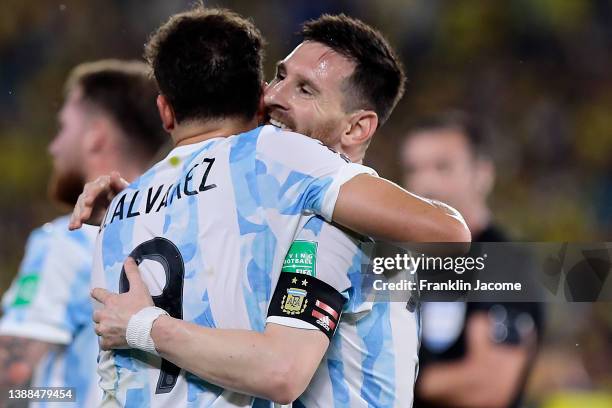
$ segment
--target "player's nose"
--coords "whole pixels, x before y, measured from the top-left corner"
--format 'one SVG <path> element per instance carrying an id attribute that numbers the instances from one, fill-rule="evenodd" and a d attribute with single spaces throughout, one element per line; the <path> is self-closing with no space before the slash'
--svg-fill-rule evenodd
<path id="1" fill-rule="evenodd" d="M 277 109 L 288 109 L 288 99 L 286 93 L 287 88 L 282 80 L 279 82 L 273 82 L 266 87 L 264 91 L 264 102 L 265 106 L 268 110 L 276 108 Z"/>

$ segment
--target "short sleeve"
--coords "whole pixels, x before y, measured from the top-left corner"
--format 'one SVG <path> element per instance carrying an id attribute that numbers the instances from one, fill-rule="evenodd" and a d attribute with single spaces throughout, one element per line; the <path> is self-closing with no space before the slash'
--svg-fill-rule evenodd
<path id="1" fill-rule="evenodd" d="M 340 321 L 340 315 L 352 315 L 348 318 L 355 319 L 360 318 L 371 309 L 371 303 L 365 302 L 361 298 L 361 266 L 368 263 L 368 258 L 361 248 L 361 238 L 355 235 L 350 235 L 339 228 L 324 221 L 321 217 L 312 216 L 303 224 L 284 259 L 281 275 L 281 282 L 286 275 L 296 276 L 297 286 L 301 284 L 303 280 L 302 276 L 311 276 L 331 287 L 344 298 L 344 303 L 341 311 L 336 316 L 332 311 L 329 317 L 336 324 Z M 268 314 L 267 322 L 298 328 L 311 329 L 321 329 L 315 325 L 304 320 L 285 313 L 281 311 L 275 315 Z M 317 312 L 321 315 L 326 315 L 326 308 L 322 306 Z M 276 293 L 286 290 L 286 288 L 278 287 Z M 285 296 L 284 292 L 279 294 Z"/>
<path id="2" fill-rule="evenodd" d="M 14 336 L 25 337 L 57 344 L 68 344 L 72 339 L 74 333 L 91 318 L 91 308 L 89 300 L 89 286 L 92 250 L 91 238 L 87 232 L 81 230 L 70 233 L 63 229 L 63 223 L 46 225 L 32 233 L 27 242 L 25 254 L 18 273 L 2 300 L 3 315 L 0 321 L 0 334 Z"/>
<path id="3" fill-rule="evenodd" d="M 257 165 L 260 170 L 274 177 L 278 183 L 278 192 L 281 210 L 287 212 L 300 210 L 320 215 L 326 220 L 331 221 L 335 205 L 341 186 L 354 177 L 360 174 L 367 174 L 378 176 L 374 170 L 366 166 L 350 162 L 347 158 L 326 147 L 319 141 L 297 133 L 283 131 L 272 126 L 266 126 L 262 129 L 257 145 Z M 262 191 L 270 192 L 270 183 L 260 186 Z"/>

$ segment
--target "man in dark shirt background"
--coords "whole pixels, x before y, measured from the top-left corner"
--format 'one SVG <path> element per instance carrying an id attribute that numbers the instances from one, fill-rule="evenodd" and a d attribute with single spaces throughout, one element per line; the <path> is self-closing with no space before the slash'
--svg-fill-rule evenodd
<path id="1" fill-rule="evenodd" d="M 425 302 L 421 305 L 423 328 L 419 355 L 420 369 L 415 391 L 414 408 L 433 407 L 515 407 L 519 405 L 521 396 L 542 331 L 541 307 L 537 303 Z M 403 140 L 400 151 L 404 187 L 417 194 L 449 203 L 462 213 L 472 233 L 473 242 L 497 242 L 509 240 L 503 230 L 494 223 L 487 201 L 494 184 L 495 171 L 493 162 L 488 154 L 482 129 L 463 112 L 449 112 L 425 120 L 410 130 Z M 478 251 L 477 246 L 471 252 Z"/>

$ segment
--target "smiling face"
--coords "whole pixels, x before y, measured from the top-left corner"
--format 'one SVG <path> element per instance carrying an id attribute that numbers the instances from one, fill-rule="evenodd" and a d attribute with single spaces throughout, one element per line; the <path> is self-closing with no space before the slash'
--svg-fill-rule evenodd
<path id="1" fill-rule="evenodd" d="M 350 127 L 349 120 L 352 112 L 345 112 L 347 80 L 356 68 L 354 63 L 339 53 L 320 43 L 311 41 L 305 41 L 283 60 L 278 63 L 275 77 L 265 90 L 264 101 L 271 124 L 318 139 L 328 146 L 339 150 L 341 135 Z"/>

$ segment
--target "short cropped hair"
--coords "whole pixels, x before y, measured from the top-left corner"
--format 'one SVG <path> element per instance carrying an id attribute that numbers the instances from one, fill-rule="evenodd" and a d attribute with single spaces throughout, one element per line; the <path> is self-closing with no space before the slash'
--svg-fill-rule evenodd
<path id="1" fill-rule="evenodd" d="M 156 99 L 158 92 L 155 81 L 151 78 L 147 64 L 137 61 L 125 61 L 110 59 L 84 63 L 75 67 L 70 73 L 65 86 L 66 95 L 76 89 L 81 91 L 81 101 L 109 116 L 124 134 L 129 144 L 149 159 L 155 155 L 167 139 L 165 135 L 156 105 Z"/>
<path id="2" fill-rule="evenodd" d="M 475 157 L 490 158 L 490 147 L 486 135 L 485 127 L 480 123 L 471 115 L 466 112 L 458 110 L 450 110 L 441 113 L 423 117 L 417 120 L 411 127 L 406 139 L 418 133 L 441 130 L 455 130 L 461 133 L 467 140 L 468 147 Z"/>
<path id="3" fill-rule="evenodd" d="M 403 93 L 406 79 L 401 62 L 387 41 L 380 32 L 361 21 L 342 14 L 338 15 L 325 15 L 304 24 L 300 33 L 304 40 L 317 42 L 325 45 L 355 62 L 355 70 L 349 78 L 346 89 L 347 93 L 345 110 L 363 109 L 373 110 L 377 113 L 380 126 L 387 120 Z"/>
<path id="4" fill-rule="evenodd" d="M 145 57 L 150 65 L 161 92 L 168 100 L 174 111 L 177 122 L 195 120 L 215 120 L 230 117 L 243 118 L 249 120 L 256 115 L 263 89 L 263 49 L 264 41 L 262 35 L 252 22 L 229 10 L 199 7 L 192 10 L 174 15 L 151 36 L 145 47 Z"/>

